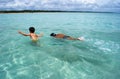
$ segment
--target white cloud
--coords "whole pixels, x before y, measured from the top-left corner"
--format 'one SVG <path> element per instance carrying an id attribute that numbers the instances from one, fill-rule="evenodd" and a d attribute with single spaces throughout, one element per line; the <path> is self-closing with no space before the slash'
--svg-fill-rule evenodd
<path id="1" fill-rule="evenodd" d="M 110 10 L 116 9 L 114 10 L 119 11 L 120 7 L 120 0 L 113 0 L 115 1 L 111 0 L 0 0 L 0 10 L 20 10 L 33 9 L 37 9 L 35 10 L 40 9 L 38 10 L 44 9 L 42 10 L 46 9 L 44 10 L 48 9 L 49 10 L 51 9 L 55 10 L 53 9 L 58 10 L 79 10 L 77 11 L 81 10 L 79 11 L 84 10 L 100 10 L 98 9 L 102 10 L 103 9 L 107 10 L 110 9 L 108 10 L 112 9 Z"/>
<path id="2" fill-rule="evenodd" d="M 87 4 L 91 3 L 90 4 L 96 3 L 96 1 L 94 0 L 81 0 L 82 2 L 82 3 Z M 80 0 L 78 0 L 78 1 L 79 1 Z"/>

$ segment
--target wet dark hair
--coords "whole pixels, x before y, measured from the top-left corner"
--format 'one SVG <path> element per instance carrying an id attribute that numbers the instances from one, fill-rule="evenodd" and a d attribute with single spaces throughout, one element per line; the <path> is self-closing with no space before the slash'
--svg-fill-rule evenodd
<path id="1" fill-rule="evenodd" d="M 55 33 L 51 33 L 50 36 L 56 36 L 56 34 Z"/>
<path id="2" fill-rule="evenodd" d="M 30 27 L 29 29 L 30 33 L 34 33 L 35 32 L 35 28 L 34 27 Z"/>

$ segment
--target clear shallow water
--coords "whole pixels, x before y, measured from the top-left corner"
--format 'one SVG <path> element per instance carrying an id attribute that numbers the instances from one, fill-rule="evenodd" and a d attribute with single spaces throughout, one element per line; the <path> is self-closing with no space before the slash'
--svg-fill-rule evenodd
<path id="1" fill-rule="evenodd" d="M 0 78 L 3 79 L 119 79 L 120 77 L 120 14 L 110 13 L 21 13 L 19 14 L 0 14 L 0 69 Z M 18 34 L 16 30 L 21 30 L 24 32 L 28 33 L 28 28 L 33 25 L 36 29 L 36 33 L 44 32 L 44 36 L 39 40 L 38 44 L 36 44 L 32 43 L 29 37 L 25 37 Z M 81 36 L 85 37 L 85 41 L 81 42 L 82 41 L 72 41 L 60 39 L 55 39 L 50 37 L 49 35 L 51 32 L 60 33 L 64 33 L 71 36 L 75 37 L 79 37 Z"/>

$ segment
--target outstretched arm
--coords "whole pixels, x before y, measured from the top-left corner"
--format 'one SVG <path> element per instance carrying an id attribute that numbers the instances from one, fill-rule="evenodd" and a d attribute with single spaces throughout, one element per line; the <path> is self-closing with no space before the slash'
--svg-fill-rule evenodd
<path id="1" fill-rule="evenodd" d="M 44 36 L 43 35 L 43 33 L 41 33 L 37 36 L 40 37 Z"/>
<path id="2" fill-rule="evenodd" d="M 26 36 L 31 36 L 28 34 L 24 33 L 20 31 L 17 32 L 20 34 Z"/>

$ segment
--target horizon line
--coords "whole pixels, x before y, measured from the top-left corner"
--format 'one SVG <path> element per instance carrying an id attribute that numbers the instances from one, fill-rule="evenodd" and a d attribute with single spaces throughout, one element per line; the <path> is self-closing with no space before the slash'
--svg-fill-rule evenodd
<path id="1" fill-rule="evenodd" d="M 0 10 L 0 13 L 31 13 L 44 12 L 69 12 L 82 13 L 116 13 L 118 12 L 114 12 L 100 11 L 75 11 L 69 10 L 71 11 L 65 10 Z"/>

